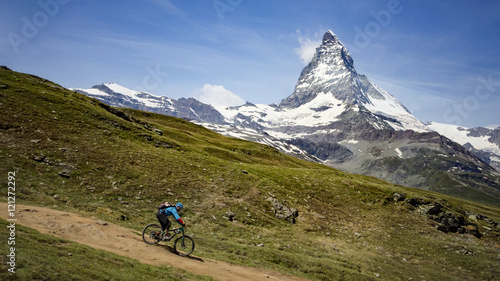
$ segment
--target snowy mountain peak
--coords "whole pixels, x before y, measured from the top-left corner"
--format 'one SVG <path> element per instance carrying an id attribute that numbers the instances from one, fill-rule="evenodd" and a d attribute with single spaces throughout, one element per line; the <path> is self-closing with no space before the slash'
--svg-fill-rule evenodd
<path id="1" fill-rule="evenodd" d="M 324 93 L 331 94 L 341 100 L 347 100 L 346 96 L 342 97 L 342 94 L 336 86 L 347 83 L 345 86 L 341 86 L 341 88 L 347 88 L 351 83 L 346 81 L 352 80 L 352 76 L 355 72 L 353 65 L 353 61 L 345 47 L 333 32 L 329 31 L 323 35 L 323 43 L 317 48 L 311 62 L 302 70 L 294 91 L 291 96 L 285 99 L 280 103 L 280 107 L 285 108 L 295 108 L 309 102 L 313 99 L 320 93 Z"/>
<path id="2" fill-rule="evenodd" d="M 416 118 L 394 97 L 370 81 L 367 77 L 356 72 L 353 61 L 347 49 L 332 31 L 328 31 L 324 34 L 322 44 L 317 49 L 312 61 L 303 69 L 296 85 L 294 92 L 280 103 L 281 110 L 297 108 L 307 104 L 312 104 L 315 99 L 320 99 L 327 105 L 319 108 L 328 108 L 332 104 L 340 105 L 345 111 L 358 112 L 371 112 L 370 122 L 375 129 L 383 129 L 428 131 L 422 123 Z M 324 97 L 329 97 L 331 102 L 326 102 Z"/>
<path id="3" fill-rule="evenodd" d="M 339 42 L 338 37 L 330 30 L 328 30 L 324 35 L 322 41 L 322 43 L 323 45 L 331 43 L 335 43 Z"/>

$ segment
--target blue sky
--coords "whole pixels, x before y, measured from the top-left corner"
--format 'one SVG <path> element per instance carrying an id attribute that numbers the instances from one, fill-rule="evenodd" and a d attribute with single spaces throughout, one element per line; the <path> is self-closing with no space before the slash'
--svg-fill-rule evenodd
<path id="1" fill-rule="evenodd" d="M 395 0 L 331 1 L 323 0 L 299 1 L 215 0 L 199 1 L 187 0 L 99 1 L 67 0 L 12 1 L 1 0 L 0 21 L 0 63 L 14 70 L 33 74 L 46 78 L 69 88 L 89 88 L 97 84 L 112 82 L 134 89 L 175 98 L 195 96 L 204 102 L 234 104 L 246 101 L 265 104 L 278 103 L 292 93 L 300 73 L 327 30 L 332 30 L 347 47 L 353 58 L 356 70 L 395 96 L 421 121 L 434 121 L 470 127 L 500 124 L 500 1 L 427 1 Z"/>

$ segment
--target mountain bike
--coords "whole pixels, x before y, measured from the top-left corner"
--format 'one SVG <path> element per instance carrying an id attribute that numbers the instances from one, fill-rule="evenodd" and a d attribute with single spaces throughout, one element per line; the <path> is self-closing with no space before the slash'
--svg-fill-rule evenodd
<path id="1" fill-rule="evenodd" d="M 194 250 L 195 244 L 194 240 L 189 236 L 185 235 L 185 227 L 181 227 L 176 229 L 171 229 L 163 234 L 160 225 L 153 223 L 145 227 L 142 233 L 142 237 L 145 243 L 153 245 L 157 244 L 161 241 L 171 241 L 175 236 L 180 235 L 179 237 L 175 239 L 173 248 L 174 248 L 175 253 L 181 256 L 187 256 L 191 254 Z"/>

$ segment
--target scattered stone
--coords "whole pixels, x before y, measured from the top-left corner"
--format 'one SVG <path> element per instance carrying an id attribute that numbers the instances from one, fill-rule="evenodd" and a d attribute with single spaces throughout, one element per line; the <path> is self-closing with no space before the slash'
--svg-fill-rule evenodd
<path id="1" fill-rule="evenodd" d="M 474 256 L 474 252 L 473 251 L 468 249 L 464 247 L 460 249 L 457 249 L 455 252 L 455 253 L 464 255 L 473 256 Z"/>
<path id="2" fill-rule="evenodd" d="M 404 201 L 406 197 L 404 194 L 396 193 L 393 196 L 393 198 L 395 202 Z"/>
<path id="3" fill-rule="evenodd" d="M 65 170 L 60 172 L 59 171 L 58 175 L 64 178 L 69 178 L 71 177 L 71 173 L 69 171 Z"/>
<path id="4" fill-rule="evenodd" d="M 56 194 L 52 197 L 57 200 L 61 197 L 57 194 Z"/>
<path id="5" fill-rule="evenodd" d="M 381 275 L 377 273 L 374 273 L 375 277 L 377 278 L 381 278 Z"/>
<path id="6" fill-rule="evenodd" d="M 264 244 L 262 243 L 258 244 L 255 246 L 260 247 L 264 247 Z"/>
<path id="7" fill-rule="evenodd" d="M 450 232 L 455 233 L 460 231 L 458 230 L 464 229 L 461 227 L 466 225 L 465 220 L 462 216 L 457 216 L 449 212 L 442 212 L 438 214 L 440 215 L 434 217 L 433 219 L 441 224 L 439 225 L 438 229 L 444 232 Z"/>
<path id="8" fill-rule="evenodd" d="M 476 224 L 478 220 L 484 219 L 482 215 L 463 212 L 458 212 L 450 208 L 444 207 L 440 203 L 420 198 L 411 198 L 406 200 L 406 202 L 415 208 L 417 213 L 427 217 L 437 223 L 436 228 L 441 231 L 447 233 L 458 233 L 463 234 L 468 233 L 480 239 L 481 235 Z"/>
<path id="9" fill-rule="evenodd" d="M 295 223 L 296 219 L 299 215 L 297 209 L 289 207 L 280 202 L 275 198 L 270 197 L 266 199 L 266 200 L 271 202 L 272 206 L 272 208 L 274 211 L 275 217 L 279 219 L 284 219 L 288 221 L 293 224 Z"/>
<path id="10" fill-rule="evenodd" d="M 97 223 L 96 224 L 104 226 L 109 224 L 108 223 L 104 221 L 100 220 L 99 220 L 95 222 Z"/>
<path id="11" fill-rule="evenodd" d="M 441 205 L 437 203 L 433 205 L 428 209 L 428 213 L 426 214 L 432 215 L 436 215 L 440 213 L 441 213 L 442 209 Z"/>
<path id="12" fill-rule="evenodd" d="M 232 222 L 232 220 L 233 222 L 236 215 L 236 213 L 230 211 L 225 214 L 228 216 L 228 220 Z"/>
<path id="13" fill-rule="evenodd" d="M 154 132 L 159 135 L 162 136 L 163 135 L 163 131 L 160 130 L 156 128 L 153 128 L 153 132 Z"/>
<path id="14" fill-rule="evenodd" d="M 46 158 L 47 157 L 43 154 L 35 154 L 32 159 L 38 162 L 43 162 Z"/>
<path id="15" fill-rule="evenodd" d="M 423 215 L 436 215 L 440 213 L 441 211 L 441 205 L 437 203 L 435 204 L 418 205 L 418 212 Z"/>
<path id="16" fill-rule="evenodd" d="M 175 146 L 171 144 L 164 141 L 158 141 L 155 143 L 155 147 L 171 148 L 172 148 Z"/>
<path id="17" fill-rule="evenodd" d="M 425 200 L 421 198 L 410 198 L 406 200 L 406 202 L 414 207 L 417 207 L 424 204 L 429 204 L 430 202 Z"/>
<path id="18" fill-rule="evenodd" d="M 477 237 L 480 237 L 480 234 L 477 227 L 473 225 L 468 225 L 464 227 L 466 228 L 465 229 L 466 233 L 467 233 L 471 234 Z"/>
<path id="19" fill-rule="evenodd" d="M 4 90 L 2 89 L 8 89 L 8 86 L 3 84 L 1 86 L 0 84 L 0 89 Z"/>

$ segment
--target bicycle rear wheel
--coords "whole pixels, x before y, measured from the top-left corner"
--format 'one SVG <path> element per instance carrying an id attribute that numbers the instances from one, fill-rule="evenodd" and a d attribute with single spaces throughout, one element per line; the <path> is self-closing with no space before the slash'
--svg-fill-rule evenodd
<path id="1" fill-rule="evenodd" d="M 194 250 L 195 244 L 194 240 L 191 237 L 187 236 L 181 236 L 175 240 L 174 247 L 175 252 L 179 255 L 182 256 L 187 256 L 191 254 Z"/>
<path id="2" fill-rule="evenodd" d="M 142 233 L 142 237 L 145 243 L 153 245 L 158 243 L 161 239 L 161 232 L 162 230 L 160 226 L 156 224 L 152 223 L 152 224 L 147 225 L 144 229 Z"/>

